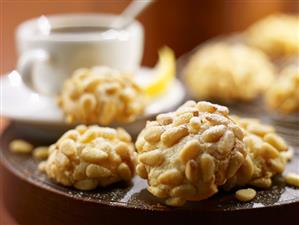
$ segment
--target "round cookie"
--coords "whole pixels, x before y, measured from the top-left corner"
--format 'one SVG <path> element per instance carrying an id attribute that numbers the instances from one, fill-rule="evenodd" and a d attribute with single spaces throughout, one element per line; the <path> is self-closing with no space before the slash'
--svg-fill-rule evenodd
<path id="1" fill-rule="evenodd" d="M 49 178 L 65 186 L 73 186 L 78 189 L 83 190 L 89 190 L 94 189 L 98 186 L 105 186 L 122 180 L 126 181 L 130 181 L 135 173 L 136 157 L 136 153 L 129 134 L 121 128 L 116 129 L 93 126 L 86 127 L 85 125 L 79 125 L 75 129 L 67 131 L 56 143 L 50 146 L 48 160 L 41 163 L 39 168 L 47 174 Z"/>
<path id="2" fill-rule="evenodd" d="M 299 54 L 299 15 L 275 14 L 263 19 L 255 23 L 249 27 L 245 33 L 246 38 L 249 44 L 253 46 L 262 50 L 270 56 L 273 57 L 286 56 L 295 54 Z"/>
<path id="3" fill-rule="evenodd" d="M 191 95 L 195 98 L 203 100 L 212 99 L 224 102 L 245 101 L 252 101 L 268 88 L 274 77 L 274 67 L 265 54 L 259 50 L 244 45 L 236 44 L 231 44 L 219 42 L 210 44 L 198 50 L 191 58 L 184 71 L 186 83 Z"/>
<path id="4" fill-rule="evenodd" d="M 274 81 L 272 85 L 266 93 L 266 102 L 269 108 L 284 114 L 299 113 L 299 69 L 298 65 L 292 65 L 287 67 L 283 70 L 278 78 Z"/>
<path id="5" fill-rule="evenodd" d="M 284 156 L 288 149 L 288 146 L 282 138 L 276 134 L 275 129 L 271 126 L 260 123 L 260 121 L 256 119 L 244 118 L 239 118 L 234 116 L 232 118 L 238 125 L 244 129 L 245 135 L 243 140 L 245 144 L 247 152 L 248 153 L 246 159 L 243 164 L 234 176 L 229 179 L 223 187 L 227 190 L 237 186 L 243 186 L 247 184 L 261 188 L 269 188 L 272 184 L 271 178 L 275 175 L 283 172 L 288 159 Z"/>
<path id="6" fill-rule="evenodd" d="M 122 74 L 118 71 L 107 67 L 95 67 L 91 69 L 80 69 L 74 72 L 74 73 L 70 79 L 66 81 L 59 97 L 59 107 L 63 110 L 68 122 L 87 123 L 98 123 L 102 125 L 107 125 L 116 122 L 130 122 L 135 120 L 137 116 L 141 115 L 143 113 L 145 106 L 145 97 L 143 89 L 135 83 L 131 76 L 127 74 Z"/>
<path id="7" fill-rule="evenodd" d="M 148 190 L 157 197 L 166 199 L 166 204 L 174 206 L 178 206 L 184 204 L 186 200 L 196 201 L 207 198 L 216 193 L 221 185 L 225 184 L 226 180 L 234 176 L 245 160 L 247 156 L 247 152 L 243 141 L 243 130 L 228 117 L 229 112 L 227 108 L 222 106 L 205 102 L 200 102 L 188 101 L 176 111 L 170 113 L 158 115 L 155 121 L 148 122 L 146 126 L 137 138 L 136 145 L 138 152 L 138 164 L 136 168 L 137 174 L 143 178 L 148 180 Z"/>

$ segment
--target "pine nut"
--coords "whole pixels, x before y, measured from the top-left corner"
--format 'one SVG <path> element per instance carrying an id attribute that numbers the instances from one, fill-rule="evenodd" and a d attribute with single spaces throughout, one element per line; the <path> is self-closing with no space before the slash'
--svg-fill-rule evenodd
<path id="1" fill-rule="evenodd" d="M 95 131 L 93 130 L 88 130 L 81 136 L 80 141 L 83 143 L 88 143 L 92 141 L 92 140 L 96 138 L 97 135 Z"/>
<path id="2" fill-rule="evenodd" d="M 188 198 L 196 194 L 196 190 L 195 187 L 189 184 L 185 184 L 178 186 L 172 189 L 170 193 L 171 196 L 173 197 L 177 197 Z"/>
<path id="3" fill-rule="evenodd" d="M 197 182 L 199 176 L 198 171 L 198 166 L 196 161 L 195 160 L 191 160 L 187 162 L 185 172 L 186 178 L 193 183 Z"/>
<path id="4" fill-rule="evenodd" d="M 203 112 L 214 113 L 217 109 L 216 105 L 212 104 L 208 102 L 202 101 L 201 101 L 197 103 L 197 109 L 201 112 Z"/>
<path id="5" fill-rule="evenodd" d="M 136 172 L 138 175 L 139 176 L 144 179 L 147 179 L 148 178 L 148 174 L 144 165 L 145 164 L 138 164 L 136 168 Z"/>
<path id="6" fill-rule="evenodd" d="M 285 175 L 284 174 L 284 178 L 287 184 L 292 185 L 296 187 L 299 187 L 299 175 L 294 173 L 289 173 Z"/>
<path id="7" fill-rule="evenodd" d="M 146 129 L 144 135 L 144 139 L 150 143 L 154 143 L 153 144 L 160 141 L 161 134 L 162 134 L 164 130 L 163 127 L 157 126 L 152 126 L 154 127 L 150 127 Z"/>
<path id="8" fill-rule="evenodd" d="M 215 167 L 214 158 L 210 155 L 206 153 L 205 153 L 201 155 L 200 160 L 200 166 L 202 174 L 203 181 L 206 182 L 210 181 L 214 175 Z"/>
<path id="9" fill-rule="evenodd" d="M 238 170 L 241 166 L 244 161 L 244 158 L 242 154 L 238 152 L 236 152 L 231 158 L 227 171 L 227 178 L 229 178 L 233 176 Z"/>
<path id="10" fill-rule="evenodd" d="M 92 164 L 91 164 L 87 166 L 86 171 L 86 175 L 90 178 L 104 178 L 108 177 L 112 175 L 112 172 L 108 169 L 98 165 Z"/>
<path id="11" fill-rule="evenodd" d="M 200 129 L 201 123 L 201 121 L 199 117 L 193 117 L 192 119 L 191 117 L 190 123 L 191 127 L 196 130 L 196 132 Z"/>
<path id="12" fill-rule="evenodd" d="M 90 147 L 87 147 L 83 149 L 81 153 L 81 158 L 85 161 L 91 163 L 98 163 L 107 159 L 108 158 L 108 154 L 105 152 L 99 149 Z"/>
<path id="13" fill-rule="evenodd" d="M 187 128 L 183 126 L 178 126 L 180 127 L 174 127 L 166 131 L 162 134 L 161 139 L 164 145 L 168 147 L 170 147 L 179 142 L 181 138 L 186 137 L 184 136 L 188 135 L 188 130 Z"/>
<path id="14" fill-rule="evenodd" d="M 279 156 L 279 152 L 271 145 L 267 143 L 262 143 L 262 144 L 259 150 L 260 154 L 266 158 L 275 158 Z"/>
<path id="15" fill-rule="evenodd" d="M 181 173 L 177 170 L 175 169 L 172 169 L 168 170 L 163 173 L 158 177 L 158 181 L 162 184 L 168 185 L 175 186 L 181 183 L 183 179 L 183 177 Z"/>
<path id="16" fill-rule="evenodd" d="M 219 140 L 224 134 L 226 130 L 225 126 L 223 125 L 216 125 L 218 126 L 214 126 L 210 128 L 209 128 L 202 133 L 202 137 L 203 141 L 208 142 L 215 142 Z"/>
<path id="17" fill-rule="evenodd" d="M 228 123 L 228 119 L 225 117 L 221 116 L 217 114 L 208 114 L 206 117 L 206 118 L 211 124 L 215 125 L 226 124 Z"/>
<path id="18" fill-rule="evenodd" d="M 74 171 L 73 176 L 75 180 L 81 180 L 86 179 L 86 169 L 89 164 L 85 162 L 80 162 L 80 164 L 76 167 Z"/>
<path id="19" fill-rule="evenodd" d="M 236 192 L 235 195 L 238 200 L 244 202 L 250 201 L 255 198 L 256 194 L 256 191 L 254 189 L 250 188 L 246 189 L 241 189 Z"/>
<path id="20" fill-rule="evenodd" d="M 229 130 L 227 130 L 223 136 L 220 139 L 218 143 L 218 151 L 221 153 L 226 154 L 230 152 L 234 146 L 235 144 L 235 136 L 233 132 Z"/>
<path id="21" fill-rule="evenodd" d="M 167 114 L 161 114 L 157 116 L 157 120 L 160 125 L 167 125 L 172 123 L 173 122 L 173 118 Z"/>
<path id="22" fill-rule="evenodd" d="M 123 159 L 127 159 L 130 158 L 129 150 L 127 144 L 123 143 L 119 143 L 115 148 L 115 152 Z"/>
<path id="23" fill-rule="evenodd" d="M 261 137 L 262 137 L 268 133 L 272 133 L 274 132 L 274 128 L 270 126 L 265 125 L 251 124 L 249 126 L 248 124 L 247 130 L 251 133 L 255 134 Z"/>
<path id="24" fill-rule="evenodd" d="M 57 165 L 61 167 L 67 167 L 70 162 L 70 161 L 63 153 L 59 152 L 56 154 L 56 157 Z"/>
<path id="25" fill-rule="evenodd" d="M 120 140 L 128 143 L 132 141 L 132 139 L 130 135 L 122 128 L 117 128 L 117 134 Z"/>
<path id="26" fill-rule="evenodd" d="M 143 163 L 150 166 L 158 166 L 164 162 L 164 156 L 161 152 L 161 151 L 157 149 L 158 150 L 148 151 L 150 152 L 145 152 L 140 155 L 139 154 L 138 160 Z"/>
<path id="27" fill-rule="evenodd" d="M 39 160 L 43 160 L 47 159 L 49 154 L 49 150 L 48 147 L 44 146 L 40 146 L 40 147 L 35 148 L 33 152 L 33 156 L 34 158 Z"/>
<path id="28" fill-rule="evenodd" d="M 60 148 L 61 150 L 66 156 L 71 157 L 75 156 L 77 152 L 76 147 L 76 146 L 75 142 L 71 139 L 67 139 L 62 142 L 61 141 Z"/>
<path id="29" fill-rule="evenodd" d="M 87 126 L 85 125 L 78 125 L 76 128 L 76 129 L 81 135 L 87 130 Z"/>
<path id="30" fill-rule="evenodd" d="M 259 178 L 257 179 L 256 179 L 250 182 L 251 185 L 261 188 L 266 188 L 264 189 L 270 188 L 272 184 L 272 180 L 269 178 Z"/>
<path id="31" fill-rule="evenodd" d="M 168 190 L 164 190 L 157 187 L 150 186 L 146 188 L 149 189 L 147 190 L 155 196 L 160 197 L 158 198 L 163 198 L 167 197 L 168 193 Z"/>
<path id="32" fill-rule="evenodd" d="M 280 151 L 286 151 L 288 148 L 285 142 L 282 138 L 277 135 L 273 133 L 269 133 L 264 136 L 264 140 Z"/>
<path id="33" fill-rule="evenodd" d="M 47 162 L 45 161 L 43 161 L 39 163 L 38 166 L 38 171 L 42 172 L 42 173 L 46 172 L 46 170 Z"/>
<path id="34" fill-rule="evenodd" d="M 132 176 L 132 175 L 131 171 L 126 163 L 121 163 L 118 168 L 119 169 L 117 169 L 120 176 L 123 180 L 127 181 L 127 182 L 131 180 Z"/>
<path id="35" fill-rule="evenodd" d="M 190 119 L 194 116 L 193 115 L 192 113 L 185 113 L 177 117 L 174 121 L 174 125 L 177 126 L 189 123 Z"/>
<path id="36" fill-rule="evenodd" d="M 33 148 L 33 146 L 28 142 L 20 139 L 16 139 L 12 141 L 11 141 L 9 145 L 10 150 L 15 153 L 26 154 L 28 154 L 32 152 Z"/>
<path id="37" fill-rule="evenodd" d="M 185 163 L 191 159 L 195 159 L 198 155 L 199 154 L 201 149 L 200 150 L 200 145 L 199 141 L 195 140 L 190 140 L 192 141 L 187 142 L 183 148 L 182 149 L 179 156 L 182 161 L 183 162 Z"/>

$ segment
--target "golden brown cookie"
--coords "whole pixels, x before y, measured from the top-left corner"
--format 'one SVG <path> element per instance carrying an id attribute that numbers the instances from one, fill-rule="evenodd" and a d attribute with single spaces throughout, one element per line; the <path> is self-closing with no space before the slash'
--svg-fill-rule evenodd
<path id="1" fill-rule="evenodd" d="M 258 50 L 245 46 L 246 45 L 234 44 L 235 45 L 220 42 L 207 45 L 207 46 L 200 49 L 194 54 L 184 70 L 185 77 L 187 86 L 191 94 L 194 98 L 203 100 L 212 99 L 225 102 L 240 101 L 250 101 L 254 99 L 268 88 L 272 81 L 274 76 L 274 67 L 264 53 Z"/>
<path id="2" fill-rule="evenodd" d="M 59 98 L 59 106 L 64 112 L 68 122 L 87 123 L 98 123 L 102 125 L 107 125 L 116 122 L 130 122 L 135 120 L 137 116 L 141 115 L 143 113 L 145 106 L 145 96 L 141 87 L 134 81 L 130 75 L 122 74 L 118 71 L 107 67 L 95 67 L 91 69 L 80 69 L 74 72 L 73 76 L 68 80 L 65 83 Z"/>
<path id="3" fill-rule="evenodd" d="M 260 20 L 255 23 L 249 27 L 245 33 L 247 40 L 249 44 L 262 50 L 270 56 L 273 57 L 286 56 L 295 54 L 299 54 L 299 16 L 297 15 L 278 14 L 274 14 Z"/>
<path id="4" fill-rule="evenodd" d="M 275 175 L 283 172 L 287 161 L 286 157 L 284 157 L 284 153 L 289 149 L 286 143 L 280 136 L 276 134 L 275 129 L 271 126 L 260 123 L 260 121 L 256 119 L 232 117 L 235 122 L 244 129 L 245 135 L 243 140 L 245 144 L 247 152 L 247 157 L 243 164 L 235 175 L 235 176 L 229 179 L 224 186 L 225 189 L 230 189 L 236 186 L 242 186 L 248 184 L 258 187 L 263 188 L 269 188 L 272 184 L 271 178 Z"/>
<path id="5" fill-rule="evenodd" d="M 75 129 L 67 131 L 56 143 L 50 146 L 49 151 L 49 157 L 47 161 L 41 163 L 39 168 L 47 174 L 49 178 L 65 186 L 73 186 L 78 189 L 83 190 L 89 190 L 94 189 L 98 186 L 105 186 L 122 180 L 126 181 L 130 181 L 135 173 L 136 157 L 136 153 L 129 134 L 121 128 L 115 129 L 96 126 L 91 126 L 79 125 Z"/>
<path id="6" fill-rule="evenodd" d="M 229 110 L 225 107 L 207 102 L 199 102 L 189 101 L 174 112 L 158 115 L 155 121 L 148 122 L 146 126 L 139 136 L 136 142 L 136 147 L 138 151 L 138 157 L 137 174 L 143 178 L 148 180 L 148 190 L 157 197 L 166 199 L 166 204 L 176 206 L 184 204 L 186 200 L 196 201 L 210 197 L 218 191 L 218 187 L 224 184 L 226 180 L 234 176 L 247 157 L 247 153 L 243 141 L 243 130 L 228 117 Z"/>
<path id="7" fill-rule="evenodd" d="M 282 71 L 280 75 L 273 83 L 269 89 L 266 94 L 266 102 L 269 108 L 275 111 L 286 114 L 299 113 L 299 67 L 295 65 L 292 65 L 287 67 Z"/>

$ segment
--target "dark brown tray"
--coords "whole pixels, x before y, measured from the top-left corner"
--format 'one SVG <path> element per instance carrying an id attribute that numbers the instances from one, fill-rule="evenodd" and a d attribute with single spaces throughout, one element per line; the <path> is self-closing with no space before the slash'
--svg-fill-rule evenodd
<path id="1" fill-rule="evenodd" d="M 257 190 L 257 197 L 250 203 L 241 203 L 234 199 L 234 192 L 225 193 L 221 191 L 210 199 L 199 202 L 188 203 L 182 207 L 176 208 L 167 207 L 158 199 L 147 192 L 145 181 L 136 176 L 130 185 L 120 183 L 107 188 L 99 188 L 94 191 L 84 192 L 58 185 L 48 179 L 37 171 L 38 162 L 31 157 L 11 153 L 8 149 L 9 141 L 15 138 L 24 138 L 37 145 L 51 143 L 40 143 L 30 136 L 12 125 L 2 134 L 0 148 L 4 182 L 3 187 L 5 204 L 12 215 L 17 219 L 20 224 L 66 225 L 71 224 L 129 224 L 156 225 L 169 223 L 173 225 L 178 224 L 247 224 L 298 224 L 299 196 L 299 189 L 285 185 L 280 176 L 275 177 L 273 187 L 268 190 Z M 299 172 L 299 148 L 295 147 L 296 152 L 295 157 L 288 165 L 286 171 Z"/>

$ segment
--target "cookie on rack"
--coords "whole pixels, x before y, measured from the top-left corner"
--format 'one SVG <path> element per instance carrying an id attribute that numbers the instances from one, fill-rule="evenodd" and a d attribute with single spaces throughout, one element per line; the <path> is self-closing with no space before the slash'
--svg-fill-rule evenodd
<path id="1" fill-rule="evenodd" d="M 59 106 L 63 111 L 68 122 L 81 123 L 98 123 L 102 125 L 106 125 L 118 122 L 125 122 L 123 123 L 134 121 L 139 115 L 143 114 L 146 103 L 144 92 L 142 88 L 137 84 L 129 74 L 124 74 L 108 67 L 95 67 L 90 69 L 80 69 L 74 72 L 73 76 L 68 80 L 65 83 L 59 98 Z"/>
<path id="2" fill-rule="evenodd" d="M 274 77 L 274 67 L 267 57 L 262 51 L 240 44 L 232 44 L 221 42 L 212 43 L 198 50 L 191 58 L 184 70 L 184 72 L 186 83 L 192 97 L 198 99 L 205 100 L 210 99 L 222 102 L 251 101 L 253 100 L 266 90 L 270 85 Z"/>

